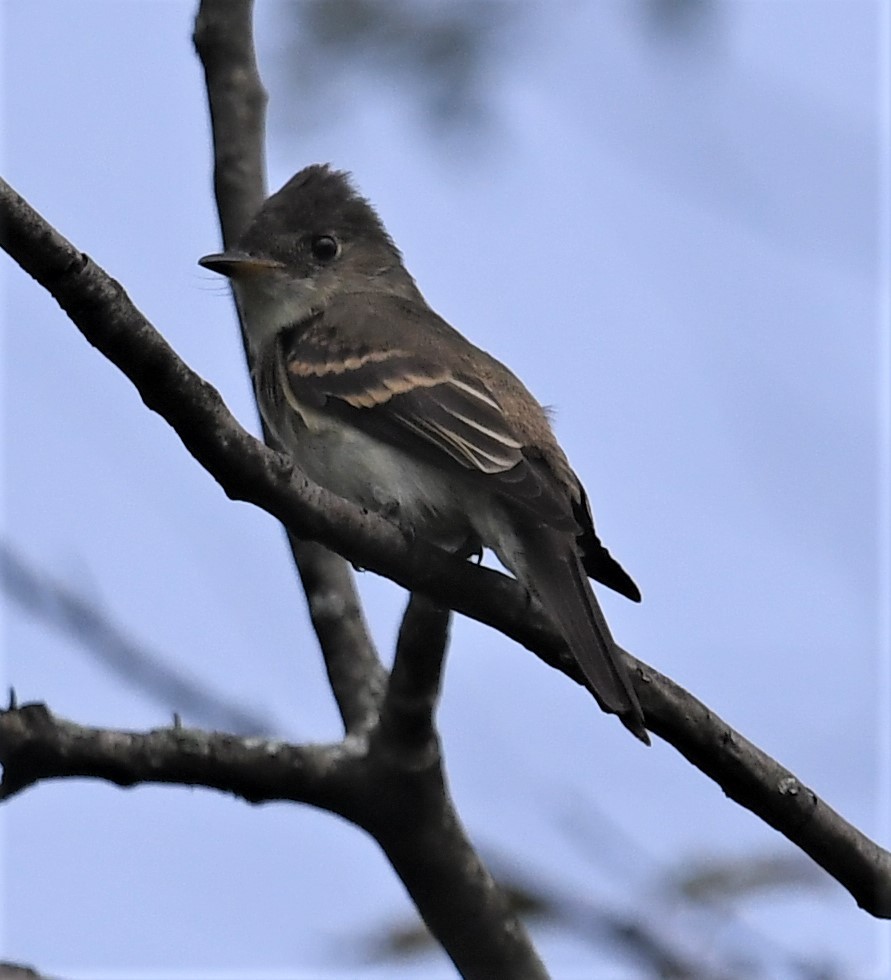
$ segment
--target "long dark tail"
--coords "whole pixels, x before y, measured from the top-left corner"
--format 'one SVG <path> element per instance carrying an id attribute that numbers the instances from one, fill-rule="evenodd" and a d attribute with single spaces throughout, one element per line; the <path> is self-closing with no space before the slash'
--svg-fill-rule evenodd
<path id="1" fill-rule="evenodd" d="M 621 660 L 607 623 L 577 554 L 574 540 L 570 534 L 545 526 L 524 529 L 517 536 L 517 549 L 510 549 L 513 553 L 500 556 L 521 582 L 536 598 L 564 636 L 595 697 L 603 710 L 617 714 L 628 729 L 648 745 L 650 741 L 646 732 L 642 710 L 627 670 Z"/>

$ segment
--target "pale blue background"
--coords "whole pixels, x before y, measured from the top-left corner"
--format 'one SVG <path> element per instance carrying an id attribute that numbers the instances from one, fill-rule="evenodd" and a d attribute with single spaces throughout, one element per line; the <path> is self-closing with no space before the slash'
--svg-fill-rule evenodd
<path id="1" fill-rule="evenodd" d="M 285 104 L 314 97 L 288 88 L 278 5 L 259 3 L 258 47 L 270 96 L 270 187 L 311 161 L 347 167 L 376 205 L 430 302 L 473 340 L 505 359 L 557 414 L 558 433 L 592 498 L 603 538 L 643 588 L 643 606 L 603 595 L 616 636 L 630 649 L 679 681 L 888 847 L 888 569 L 887 2 L 737 2 L 714 5 L 702 31 L 687 36 L 655 31 L 642 2 L 529 6 L 486 78 L 492 127 L 471 139 L 434 137 L 419 123 L 410 80 L 355 82 L 326 125 L 307 131 Z M 113 367 L 89 347 L 47 296 L 3 257 L 4 534 L 17 550 L 127 625 L 133 636 L 220 692 L 270 714 L 287 738 L 337 738 L 338 724 L 280 530 L 264 513 L 228 500 Z M 0 955 L 65 977 L 357 976 L 355 944 L 407 914 L 404 893 L 370 839 L 339 820 L 304 807 L 247 805 L 207 791 L 78 783 L 41 785 L 3 807 L 3 910 Z M 647 752 L 573 685 L 491 630 L 457 621 L 440 719 L 453 793 L 474 839 L 579 896 L 639 914 L 684 945 L 742 949 L 778 977 L 797 956 L 827 962 L 845 977 L 888 977 L 887 934 L 824 874 L 806 886 L 729 903 L 720 933 L 660 896 L 656 886 L 694 860 L 795 852 L 660 741 Z M 118 279 L 186 361 L 219 388 L 238 418 L 257 427 L 227 290 L 194 262 L 218 246 L 202 73 L 190 46 L 193 2 L 7 0 L 3 7 L 3 175 L 64 233 Z M 6 604 L 3 684 L 80 722 L 141 729 L 167 724 L 173 710 L 118 682 L 64 637 Z M 535 934 L 555 978 L 635 977 L 628 963 L 551 928 Z M 360 579 L 377 639 L 389 650 L 404 596 L 367 574 Z M 451 976 L 441 958 L 364 969 L 367 976 Z"/>

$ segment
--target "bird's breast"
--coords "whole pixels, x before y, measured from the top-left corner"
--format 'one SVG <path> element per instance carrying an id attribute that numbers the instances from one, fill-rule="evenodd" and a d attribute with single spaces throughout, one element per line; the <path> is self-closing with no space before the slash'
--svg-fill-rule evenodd
<path id="1" fill-rule="evenodd" d="M 462 482 L 399 449 L 370 436 L 320 409 L 301 403 L 291 403 L 291 415 L 272 427 L 280 441 L 292 454 L 296 463 L 312 481 L 359 506 L 382 514 L 408 531 L 450 550 L 463 546 L 471 532 L 468 510 L 467 489 Z"/>

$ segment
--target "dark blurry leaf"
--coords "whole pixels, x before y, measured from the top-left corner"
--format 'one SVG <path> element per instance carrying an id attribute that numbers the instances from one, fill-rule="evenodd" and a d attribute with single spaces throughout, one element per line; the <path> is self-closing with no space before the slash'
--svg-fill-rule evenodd
<path id="1" fill-rule="evenodd" d="M 50 980 L 50 978 L 46 977 L 30 967 L 4 961 L 0 963 L 0 980 Z"/>
<path id="2" fill-rule="evenodd" d="M 694 39 L 713 32 L 716 21 L 721 15 L 720 5 L 713 0 L 646 0 L 646 12 L 651 34 L 665 41 L 681 41 Z"/>
<path id="3" fill-rule="evenodd" d="M 711 980 L 731 980 L 748 974 L 718 967 L 710 960 L 702 958 L 669 935 L 648 924 L 646 910 L 640 915 L 631 914 L 585 898 L 570 890 L 543 880 L 535 881 L 513 861 L 489 852 L 487 863 L 501 886 L 508 894 L 517 913 L 532 927 L 545 923 L 601 950 L 612 948 L 618 959 L 634 966 L 637 976 L 664 978 L 668 980 L 692 980 L 707 977 Z M 363 961 L 381 963 L 400 961 L 438 949 L 422 922 L 403 921 L 380 929 L 360 943 L 358 954 Z"/>
<path id="4" fill-rule="evenodd" d="M 386 102 L 403 101 L 433 130 L 477 129 L 490 114 L 494 71 L 500 59 L 514 46 L 518 34 L 514 30 L 535 6 L 498 0 L 455 0 L 449 3 L 418 0 L 312 0 L 297 4 L 281 4 L 278 15 L 286 42 L 280 67 L 291 75 L 293 97 L 289 102 L 289 115 L 297 114 L 301 124 L 319 124 L 332 114 L 351 108 L 357 92 L 367 90 L 369 79 L 377 82 Z"/>
<path id="5" fill-rule="evenodd" d="M 360 954 L 365 962 L 385 962 L 399 960 L 439 948 L 429 932 L 421 921 L 393 924 L 378 931 L 360 943 L 363 947 Z M 530 924 L 559 918 L 559 910 L 543 895 L 528 888 L 501 881 L 501 886 L 508 894 L 515 911 Z"/>
<path id="6" fill-rule="evenodd" d="M 687 897 L 697 901 L 710 901 L 741 898 L 768 889 L 787 889 L 793 887 L 817 888 L 826 884 L 829 880 L 821 870 L 802 855 L 791 854 L 787 855 L 774 854 L 759 856 L 752 855 L 730 860 L 724 859 L 696 860 L 676 880 L 676 887 Z"/>

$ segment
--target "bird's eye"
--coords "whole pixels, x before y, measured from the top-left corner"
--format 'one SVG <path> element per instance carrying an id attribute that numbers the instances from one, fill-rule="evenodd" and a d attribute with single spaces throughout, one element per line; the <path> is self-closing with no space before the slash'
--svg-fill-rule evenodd
<path id="1" fill-rule="evenodd" d="M 328 262 L 334 259 L 339 255 L 340 249 L 340 244 L 332 235 L 316 235 L 311 241 L 310 245 L 313 256 L 319 261 L 324 262 Z"/>

